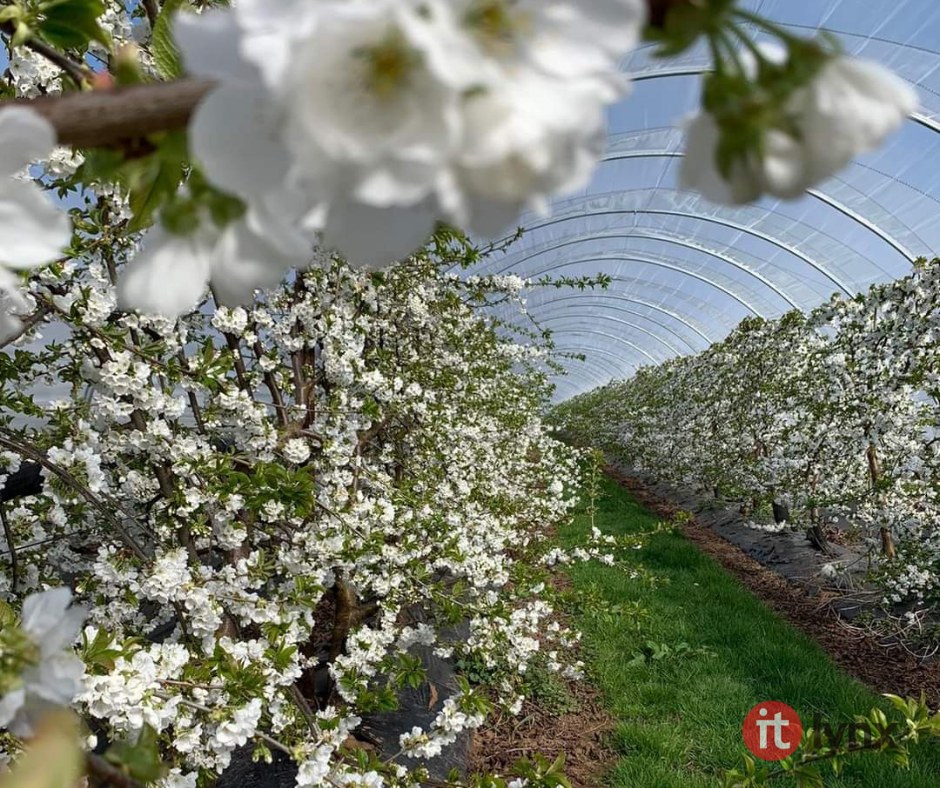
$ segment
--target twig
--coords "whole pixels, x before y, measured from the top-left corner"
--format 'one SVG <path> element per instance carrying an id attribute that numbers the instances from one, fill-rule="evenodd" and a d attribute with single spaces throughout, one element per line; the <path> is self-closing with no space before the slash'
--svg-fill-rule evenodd
<path id="1" fill-rule="evenodd" d="M 10 592 L 15 594 L 18 577 L 19 564 L 14 537 L 6 515 L 6 511 L 4 505 L 0 502 L 0 522 L 2 525 L 10 559 L 11 565 L 11 571 Z"/>
<path id="2" fill-rule="evenodd" d="M 320 735 L 320 730 L 316 716 L 300 689 L 296 684 L 292 684 L 289 689 L 291 696 L 311 730 L 315 735 Z"/>
<path id="3" fill-rule="evenodd" d="M 134 779 L 115 766 L 109 763 L 102 757 L 93 753 L 86 753 L 86 766 L 89 774 L 101 781 L 119 788 L 144 788 L 143 784 Z"/>
<path id="4" fill-rule="evenodd" d="M 289 423 L 288 414 L 273 370 L 265 370 L 263 373 L 263 379 L 272 399 L 272 403 L 281 426 L 286 428 Z M 264 351 L 259 341 L 256 340 L 253 344 L 252 349 L 257 360 L 260 364 L 264 356 Z"/>
<path id="5" fill-rule="evenodd" d="M 43 320 L 48 314 L 52 310 L 44 305 L 36 309 L 32 314 L 27 317 L 20 319 L 20 327 L 18 331 L 0 343 L 0 349 L 7 347 L 24 335 L 32 328 Z"/>

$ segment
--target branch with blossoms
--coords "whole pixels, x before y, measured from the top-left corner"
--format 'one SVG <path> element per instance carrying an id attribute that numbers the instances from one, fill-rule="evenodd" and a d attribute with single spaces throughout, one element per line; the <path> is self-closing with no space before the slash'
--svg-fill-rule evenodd
<path id="1" fill-rule="evenodd" d="M 30 102 L 32 107 L 54 126 L 60 144 L 87 147 L 120 145 L 131 139 L 155 133 L 185 128 L 200 101 L 214 87 L 211 80 L 177 79 L 164 84 L 153 84 L 122 88 L 106 88 L 79 95 L 52 97 Z M 51 60 L 80 83 L 94 83 L 93 74 L 41 41 L 26 38 L 25 44 Z M 649 26 L 655 30 L 662 30 L 670 10 L 695 5 L 689 0 L 647 0 Z M 151 0 L 145 4 L 150 25 L 154 24 L 161 14 L 155 0 Z M 13 35 L 17 29 L 8 20 L 6 30 Z"/>
<path id="2" fill-rule="evenodd" d="M 423 679 L 407 649 L 417 642 L 491 661 L 495 674 L 511 679 L 515 666 L 532 657 L 548 606 L 519 597 L 525 616 L 492 589 L 539 560 L 521 545 L 574 504 L 554 474 L 565 465 L 576 475 L 576 460 L 540 433 L 536 418 L 547 394 L 542 373 L 511 372 L 539 356 L 500 341 L 474 305 L 494 299 L 502 285 L 518 293 L 521 282 L 459 282 L 440 275 L 429 257 L 374 278 L 338 263 L 305 275 L 303 288 L 287 284 L 251 310 L 219 308 L 174 322 L 116 312 L 110 266 L 102 260 L 32 282 L 29 297 L 48 301 L 71 336 L 63 347 L 20 353 L 21 385 L 56 366 L 59 377 L 92 383 L 95 394 L 51 409 L 44 430 L 16 428 L 9 457 L 46 458 L 57 471 L 41 491 L 7 513 L 20 567 L 19 597 L 68 568 L 92 608 L 80 649 L 87 671 L 73 705 L 94 722 L 102 741 L 131 737 L 125 756 L 141 747 L 138 731 L 154 728 L 159 763 L 190 778 L 195 767 L 222 771 L 239 744 L 278 749 L 297 759 L 306 781 L 323 769 L 340 776 L 353 767 L 343 742 L 355 735 L 356 719 L 394 702 L 396 686 Z M 390 753 L 426 757 L 481 720 L 481 703 L 470 689 L 448 699 L 438 726 L 410 736 Z M 99 509 L 75 492 L 81 489 L 109 501 L 118 489 L 152 552 L 145 560 L 124 547 Z M 453 617 L 474 619 L 469 643 L 445 634 Z M 46 529 L 42 548 L 20 541 L 26 523 Z M 434 247 L 462 259 L 455 234 L 443 233 Z M 300 359 L 303 399 L 292 398 L 293 358 Z M 4 413 L 19 409 L 13 389 L 0 391 Z M 258 397 L 270 379 L 283 401 Z M 417 604 L 428 612 L 417 627 L 407 612 Z M 195 755 L 189 756 L 195 725 L 202 726 Z M 269 692 L 276 681 L 274 705 L 252 695 Z M 196 398 L 201 425 L 185 411 Z M 319 761 L 312 757 L 313 742 L 323 742 Z M 157 678 L 141 685 L 153 664 Z M 346 733 L 332 738 L 333 723 Z"/>
<path id="3" fill-rule="evenodd" d="M 704 40 L 713 54 L 713 72 L 704 80 L 702 110 L 689 124 L 681 181 L 718 202 L 743 203 L 767 194 L 792 199 L 847 165 L 855 154 L 877 147 L 917 105 L 913 90 L 881 67 L 843 56 L 833 38 L 803 39 L 728 0 L 621 0 L 608 6 L 469 0 L 465 3 L 379 3 L 360 19 L 360 9 L 315 3 L 289 13 L 264 3 L 187 13 L 188 3 L 148 4 L 138 12 L 152 33 L 144 48 L 117 47 L 103 26 L 101 0 L 16 0 L 0 12 L 12 45 L 44 53 L 67 50 L 51 60 L 89 89 L 12 103 L 0 116 L 15 134 L 14 111 L 34 111 L 49 124 L 39 137 L 90 151 L 74 184 L 87 188 L 118 187 L 128 192 L 134 232 L 151 227 L 140 254 L 121 279 L 120 296 L 124 307 L 176 316 L 201 304 L 210 282 L 222 304 L 236 305 L 277 282 L 290 269 L 306 267 L 317 243 L 361 265 L 378 268 L 414 252 L 441 222 L 487 237 L 499 237 L 525 209 L 537 209 L 586 182 L 598 157 L 606 107 L 626 96 L 629 84 L 618 63 L 643 37 L 657 46 L 659 56 L 673 56 Z M 188 264 L 171 289 L 155 286 L 183 260 Z M 91 53 L 109 63 L 109 73 L 93 73 L 85 61 Z M 823 99 L 833 89 L 845 96 L 837 111 Z M 10 312 L 25 311 L 8 282 Z M 62 248 L 62 234 L 51 234 L 46 249 Z M 45 142 L 29 150 L 33 157 L 50 148 Z M 34 267 L 36 255 L 12 263 Z M 274 41 L 284 55 L 268 54 Z"/>
<path id="4" fill-rule="evenodd" d="M 153 31 L 148 54 L 160 80 L 155 83 L 134 49 L 113 50 L 110 75 L 94 75 L 80 62 L 51 58 L 75 78 L 96 89 L 30 100 L 26 105 L 51 123 L 46 136 L 79 148 L 116 148 L 121 154 L 90 156 L 81 173 L 86 186 L 116 180 L 130 190 L 133 230 L 155 225 L 135 266 L 121 282 L 123 304 L 172 316 L 195 306 L 205 294 L 204 280 L 214 283 L 224 304 L 244 302 L 256 288 L 270 286 L 288 268 L 302 266 L 317 241 L 364 265 L 382 265 L 416 250 L 440 221 L 486 236 L 498 236 L 520 213 L 586 181 L 597 155 L 593 142 L 602 135 L 605 106 L 624 97 L 628 83 L 617 71 L 619 61 L 643 36 L 670 57 L 705 39 L 712 50 L 714 71 L 704 80 L 703 111 L 688 125 L 688 155 L 683 159 L 682 182 L 718 202 L 745 203 L 765 193 L 791 199 L 882 141 L 917 104 L 913 91 L 882 68 L 843 57 L 831 38 L 802 39 L 727 0 L 621 0 L 609 7 L 573 9 L 559 34 L 572 48 L 592 53 L 559 71 L 548 43 L 561 17 L 520 3 L 476 1 L 453 7 L 443 1 L 414 8 L 376 5 L 367 30 L 344 11 L 316 3 L 294 16 L 260 6 L 186 14 L 182 3 L 144 9 Z M 6 5 L 0 15 L 13 44 L 48 52 L 54 43 L 73 49 L 110 42 L 100 25 L 98 0 L 59 0 Z M 538 108 L 525 106 L 551 90 L 551 102 L 576 121 L 522 131 L 515 119 L 538 117 Z M 815 94 L 839 88 L 868 117 L 876 104 L 879 122 L 858 124 L 847 100 L 836 114 Z M 154 288 L 154 277 L 183 256 L 197 274 L 168 289 Z M 235 256 L 246 256 L 237 277 L 212 259 L 235 241 Z M 327 29 L 340 44 L 333 61 L 316 54 Z M 359 116 L 398 123 L 371 139 Z M 277 38 L 287 56 L 269 59 L 264 46 Z M 252 260 L 247 247 L 262 244 L 265 260 Z M 420 106 L 425 121 L 415 125 L 408 116 Z M 774 42 L 755 45 L 752 28 Z M 570 146 L 581 152 L 576 156 L 552 154 Z M 508 181 L 499 175 L 521 166 Z"/>

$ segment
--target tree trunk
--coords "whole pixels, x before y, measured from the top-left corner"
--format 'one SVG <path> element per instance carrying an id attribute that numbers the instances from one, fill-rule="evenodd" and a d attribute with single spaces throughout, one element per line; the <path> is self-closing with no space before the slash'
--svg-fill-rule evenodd
<path id="1" fill-rule="evenodd" d="M 887 557 L 892 559 L 896 557 L 896 547 L 890 529 L 882 526 L 880 529 L 880 533 L 882 548 L 882 553 Z"/>
<path id="2" fill-rule="evenodd" d="M 870 443 L 867 452 L 867 458 L 870 480 L 873 492 L 877 496 L 881 496 L 877 489 L 882 476 L 882 472 L 879 458 L 874 445 Z M 879 528 L 883 555 L 893 559 L 896 557 L 896 549 L 890 529 L 883 526 Z"/>
<path id="3" fill-rule="evenodd" d="M 817 549 L 826 553 L 830 551 L 828 540 L 820 523 L 820 513 L 818 507 L 811 508 L 811 524 L 806 533 L 807 538 L 813 545 Z"/>
<path id="4" fill-rule="evenodd" d="M 344 580 L 337 577 L 334 587 L 334 600 L 336 606 L 329 655 L 330 662 L 334 660 L 343 653 L 348 635 L 355 624 L 358 605 L 356 595 L 351 586 Z"/>

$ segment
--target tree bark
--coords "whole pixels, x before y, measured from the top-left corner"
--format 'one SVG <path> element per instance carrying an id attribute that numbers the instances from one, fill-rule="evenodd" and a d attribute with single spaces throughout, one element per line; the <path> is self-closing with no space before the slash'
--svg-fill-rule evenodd
<path id="1" fill-rule="evenodd" d="M 170 82 L 112 89 L 77 92 L 62 95 L 0 102 L 0 112 L 4 107 L 21 106 L 30 107 L 46 118 L 56 130 L 59 144 L 81 148 L 117 146 L 129 140 L 139 139 L 153 133 L 185 128 L 198 103 L 214 85 L 212 81 L 197 79 L 181 79 Z"/>
<path id="2" fill-rule="evenodd" d="M 867 458 L 870 480 L 875 495 L 879 495 L 877 487 L 881 479 L 881 465 L 874 445 L 870 444 L 867 451 Z M 890 529 L 882 526 L 879 529 L 882 548 L 882 553 L 889 558 L 896 558 L 896 549 Z"/>
<path id="3" fill-rule="evenodd" d="M 825 553 L 829 553 L 830 550 L 828 541 L 823 528 L 820 522 L 821 518 L 821 513 L 818 507 L 813 507 L 810 512 L 811 524 L 806 533 L 807 539 L 813 544 L 815 548 Z"/>

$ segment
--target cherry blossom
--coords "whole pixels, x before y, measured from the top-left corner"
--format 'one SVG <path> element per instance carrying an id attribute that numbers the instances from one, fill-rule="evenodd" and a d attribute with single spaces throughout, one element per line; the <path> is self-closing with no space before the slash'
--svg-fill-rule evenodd
<path id="1" fill-rule="evenodd" d="M 20 629 L 26 638 L 30 651 L 25 658 L 26 667 L 15 686 L 0 699 L 0 727 L 6 727 L 17 736 L 30 737 L 43 713 L 56 706 L 67 707 L 80 690 L 85 668 L 83 661 L 70 649 L 79 633 L 87 611 L 80 607 L 71 607 L 72 594 L 69 588 L 60 587 L 29 595 L 23 603 Z"/>
<path id="2" fill-rule="evenodd" d="M 50 154 L 55 146 L 55 132 L 50 124 L 30 109 L 17 107 L 4 110 L 0 115 L 0 249 L 0 340 L 17 333 L 19 322 L 15 316 L 28 313 L 29 305 L 19 292 L 16 276 L 8 269 L 19 270 L 33 268 L 49 262 L 60 254 L 71 238 L 71 227 L 68 217 L 51 203 L 36 185 L 19 181 L 14 176 L 28 165 Z"/>
<path id="3" fill-rule="evenodd" d="M 916 93 L 908 83 L 879 64 L 843 55 L 829 56 L 807 85 L 795 88 L 781 107 L 773 109 L 780 115 L 753 132 L 760 135 L 756 144 L 742 137 L 731 159 L 722 165 L 720 152 L 724 136 L 736 132 L 739 124 L 732 115 L 725 125 L 705 108 L 686 122 L 686 149 L 679 177 L 684 187 L 697 190 L 716 203 L 741 204 L 754 201 L 765 194 L 794 200 L 811 187 L 838 173 L 857 156 L 879 147 L 919 105 Z M 773 66 L 786 65 L 787 52 L 778 46 L 762 45 L 756 50 Z M 756 80 L 759 67 L 751 53 L 742 54 L 744 80 Z"/>
<path id="4" fill-rule="evenodd" d="M 585 4 L 553 3 L 407 2 L 273 4 L 257 0 L 234 8 L 177 20 L 178 37 L 190 72 L 223 80 L 198 110 L 192 124 L 193 150 L 211 180 L 250 202 L 268 191 L 292 190 L 305 207 L 304 227 L 320 230 L 325 246 L 338 249 L 355 264 L 378 266 L 406 256 L 421 244 L 438 221 L 451 221 L 493 236 L 507 227 L 525 207 L 545 207 L 549 198 L 582 185 L 592 172 L 603 146 L 605 108 L 624 94 L 627 82 L 618 69 L 618 59 L 636 44 L 644 19 L 644 4 L 636 0 L 607 0 Z M 274 36 L 285 42 L 276 57 L 265 44 Z"/>

